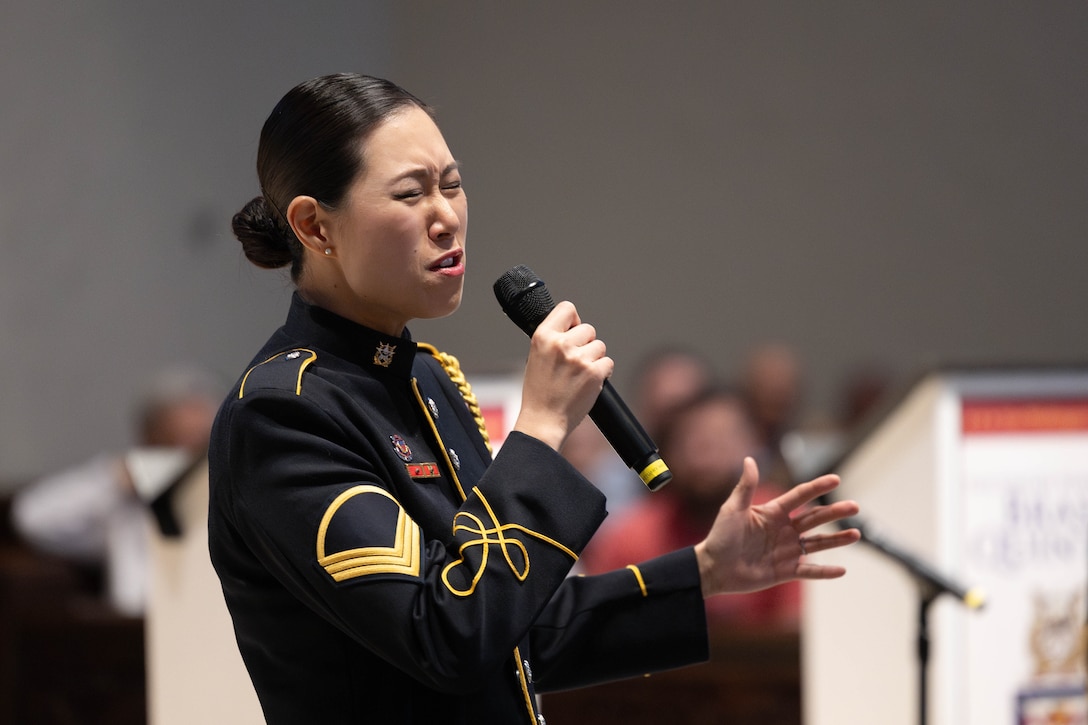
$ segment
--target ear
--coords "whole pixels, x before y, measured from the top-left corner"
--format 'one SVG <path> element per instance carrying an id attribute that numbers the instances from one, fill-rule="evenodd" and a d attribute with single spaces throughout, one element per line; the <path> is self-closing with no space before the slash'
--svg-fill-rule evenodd
<path id="1" fill-rule="evenodd" d="M 326 230 L 327 214 L 323 207 L 313 197 L 305 196 L 297 196 L 290 203 L 286 211 L 286 218 L 288 223 L 301 243 L 310 250 L 317 253 L 322 253 L 329 243 Z"/>

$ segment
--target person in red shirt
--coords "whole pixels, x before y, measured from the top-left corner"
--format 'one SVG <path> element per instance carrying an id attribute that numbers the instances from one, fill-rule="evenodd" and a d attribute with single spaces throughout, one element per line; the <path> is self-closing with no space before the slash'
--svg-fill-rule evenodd
<path id="1" fill-rule="evenodd" d="M 737 391 L 723 387 L 711 387 L 681 403 L 665 417 L 657 443 L 674 479 L 662 490 L 637 502 L 604 526 L 587 547 L 580 561 L 584 572 L 594 574 L 636 564 L 701 540 L 740 477 L 744 458 L 753 455 L 760 444 L 743 399 Z M 707 620 L 712 627 L 731 626 L 795 631 L 799 623 L 800 585 L 795 581 L 757 592 L 718 597 L 706 600 Z M 753 503 L 764 503 L 783 493 L 781 489 L 764 480 L 756 491 Z"/>

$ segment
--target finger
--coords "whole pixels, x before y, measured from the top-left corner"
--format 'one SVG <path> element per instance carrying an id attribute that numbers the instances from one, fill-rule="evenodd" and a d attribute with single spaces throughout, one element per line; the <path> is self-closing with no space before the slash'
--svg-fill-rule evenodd
<path id="1" fill-rule="evenodd" d="M 832 579 L 839 578 L 845 575 L 846 569 L 842 566 L 801 563 L 797 566 L 796 577 L 802 579 L 817 580 Z"/>
<path id="2" fill-rule="evenodd" d="M 598 375 L 600 375 L 603 386 L 603 381 L 611 378 L 614 371 L 614 361 L 609 356 L 603 356 L 593 361 L 593 366 L 597 371 Z"/>
<path id="3" fill-rule="evenodd" d="M 777 498 L 774 501 L 789 511 L 799 508 L 812 501 L 836 489 L 840 482 L 839 476 L 835 474 L 827 474 L 814 480 L 799 484 Z"/>
<path id="4" fill-rule="evenodd" d="M 579 354 L 585 359 L 589 361 L 594 361 L 606 357 L 607 349 L 603 341 L 597 340 L 592 340 L 579 347 Z"/>
<path id="5" fill-rule="evenodd" d="M 557 321 L 565 324 L 565 326 L 560 326 L 558 331 L 567 331 L 579 327 L 584 324 L 574 304 L 568 301 L 560 301 L 553 312 L 558 311 L 559 315 Z"/>
<path id="6" fill-rule="evenodd" d="M 750 507 L 752 502 L 754 493 L 759 481 L 759 474 L 758 467 L 753 457 L 745 457 L 742 466 L 742 473 L 739 481 L 729 498 L 735 501 L 739 508 L 746 509 Z"/>
<path id="7" fill-rule="evenodd" d="M 832 504 L 815 507 L 797 514 L 793 520 L 793 525 L 798 532 L 804 532 L 820 526 L 857 515 L 859 511 L 859 505 L 853 501 L 840 501 Z"/>
<path id="8" fill-rule="evenodd" d="M 598 342 L 595 329 L 591 324 L 582 322 L 567 330 L 568 341 L 579 347 L 587 345 L 594 342 Z"/>
<path id="9" fill-rule="evenodd" d="M 860 540 L 860 532 L 856 529 L 848 529 L 826 534 L 805 535 L 802 539 L 802 551 L 806 555 L 850 545 Z"/>

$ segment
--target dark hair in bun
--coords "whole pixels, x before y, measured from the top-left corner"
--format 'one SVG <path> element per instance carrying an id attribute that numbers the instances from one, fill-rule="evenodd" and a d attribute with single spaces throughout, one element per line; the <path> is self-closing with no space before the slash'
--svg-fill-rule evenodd
<path id="1" fill-rule="evenodd" d="M 386 80 L 359 74 L 336 74 L 319 77 L 299 84 L 282 98 L 266 121 L 261 133 L 257 157 L 257 169 L 262 195 L 251 200 L 233 217 L 232 226 L 247 258 L 256 265 L 265 268 L 278 268 L 291 264 L 291 278 L 297 282 L 302 271 L 302 246 L 287 223 L 284 214 L 291 201 L 299 195 L 311 196 L 327 208 L 337 208 L 364 163 L 362 142 L 379 124 L 405 107 L 415 106 L 433 115 L 431 108 L 404 89 Z"/>

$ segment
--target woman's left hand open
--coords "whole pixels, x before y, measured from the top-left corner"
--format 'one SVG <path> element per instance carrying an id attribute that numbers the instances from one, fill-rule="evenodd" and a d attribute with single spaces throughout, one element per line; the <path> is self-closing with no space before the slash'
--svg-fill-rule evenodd
<path id="1" fill-rule="evenodd" d="M 752 505 L 752 498 L 759 481 L 758 467 L 752 458 L 745 458 L 741 480 L 721 508 L 706 538 L 695 547 L 704 596 L 756 591 L 795 579 L 829 579 L 844 576 L 846 569 L 840 566 L 811 563 L 805 560 L 811 554 L 852 544 L 860 540 L 860 531 L 853 529 L 807 535 L 812 529 L 856 515 L 860 509 L 854 501 L 841 501 L 826 505 L 807 506 L 839 485 L 839 477 L 831 473 L 798 485 L 782 495 L 764 504 Z"/>

